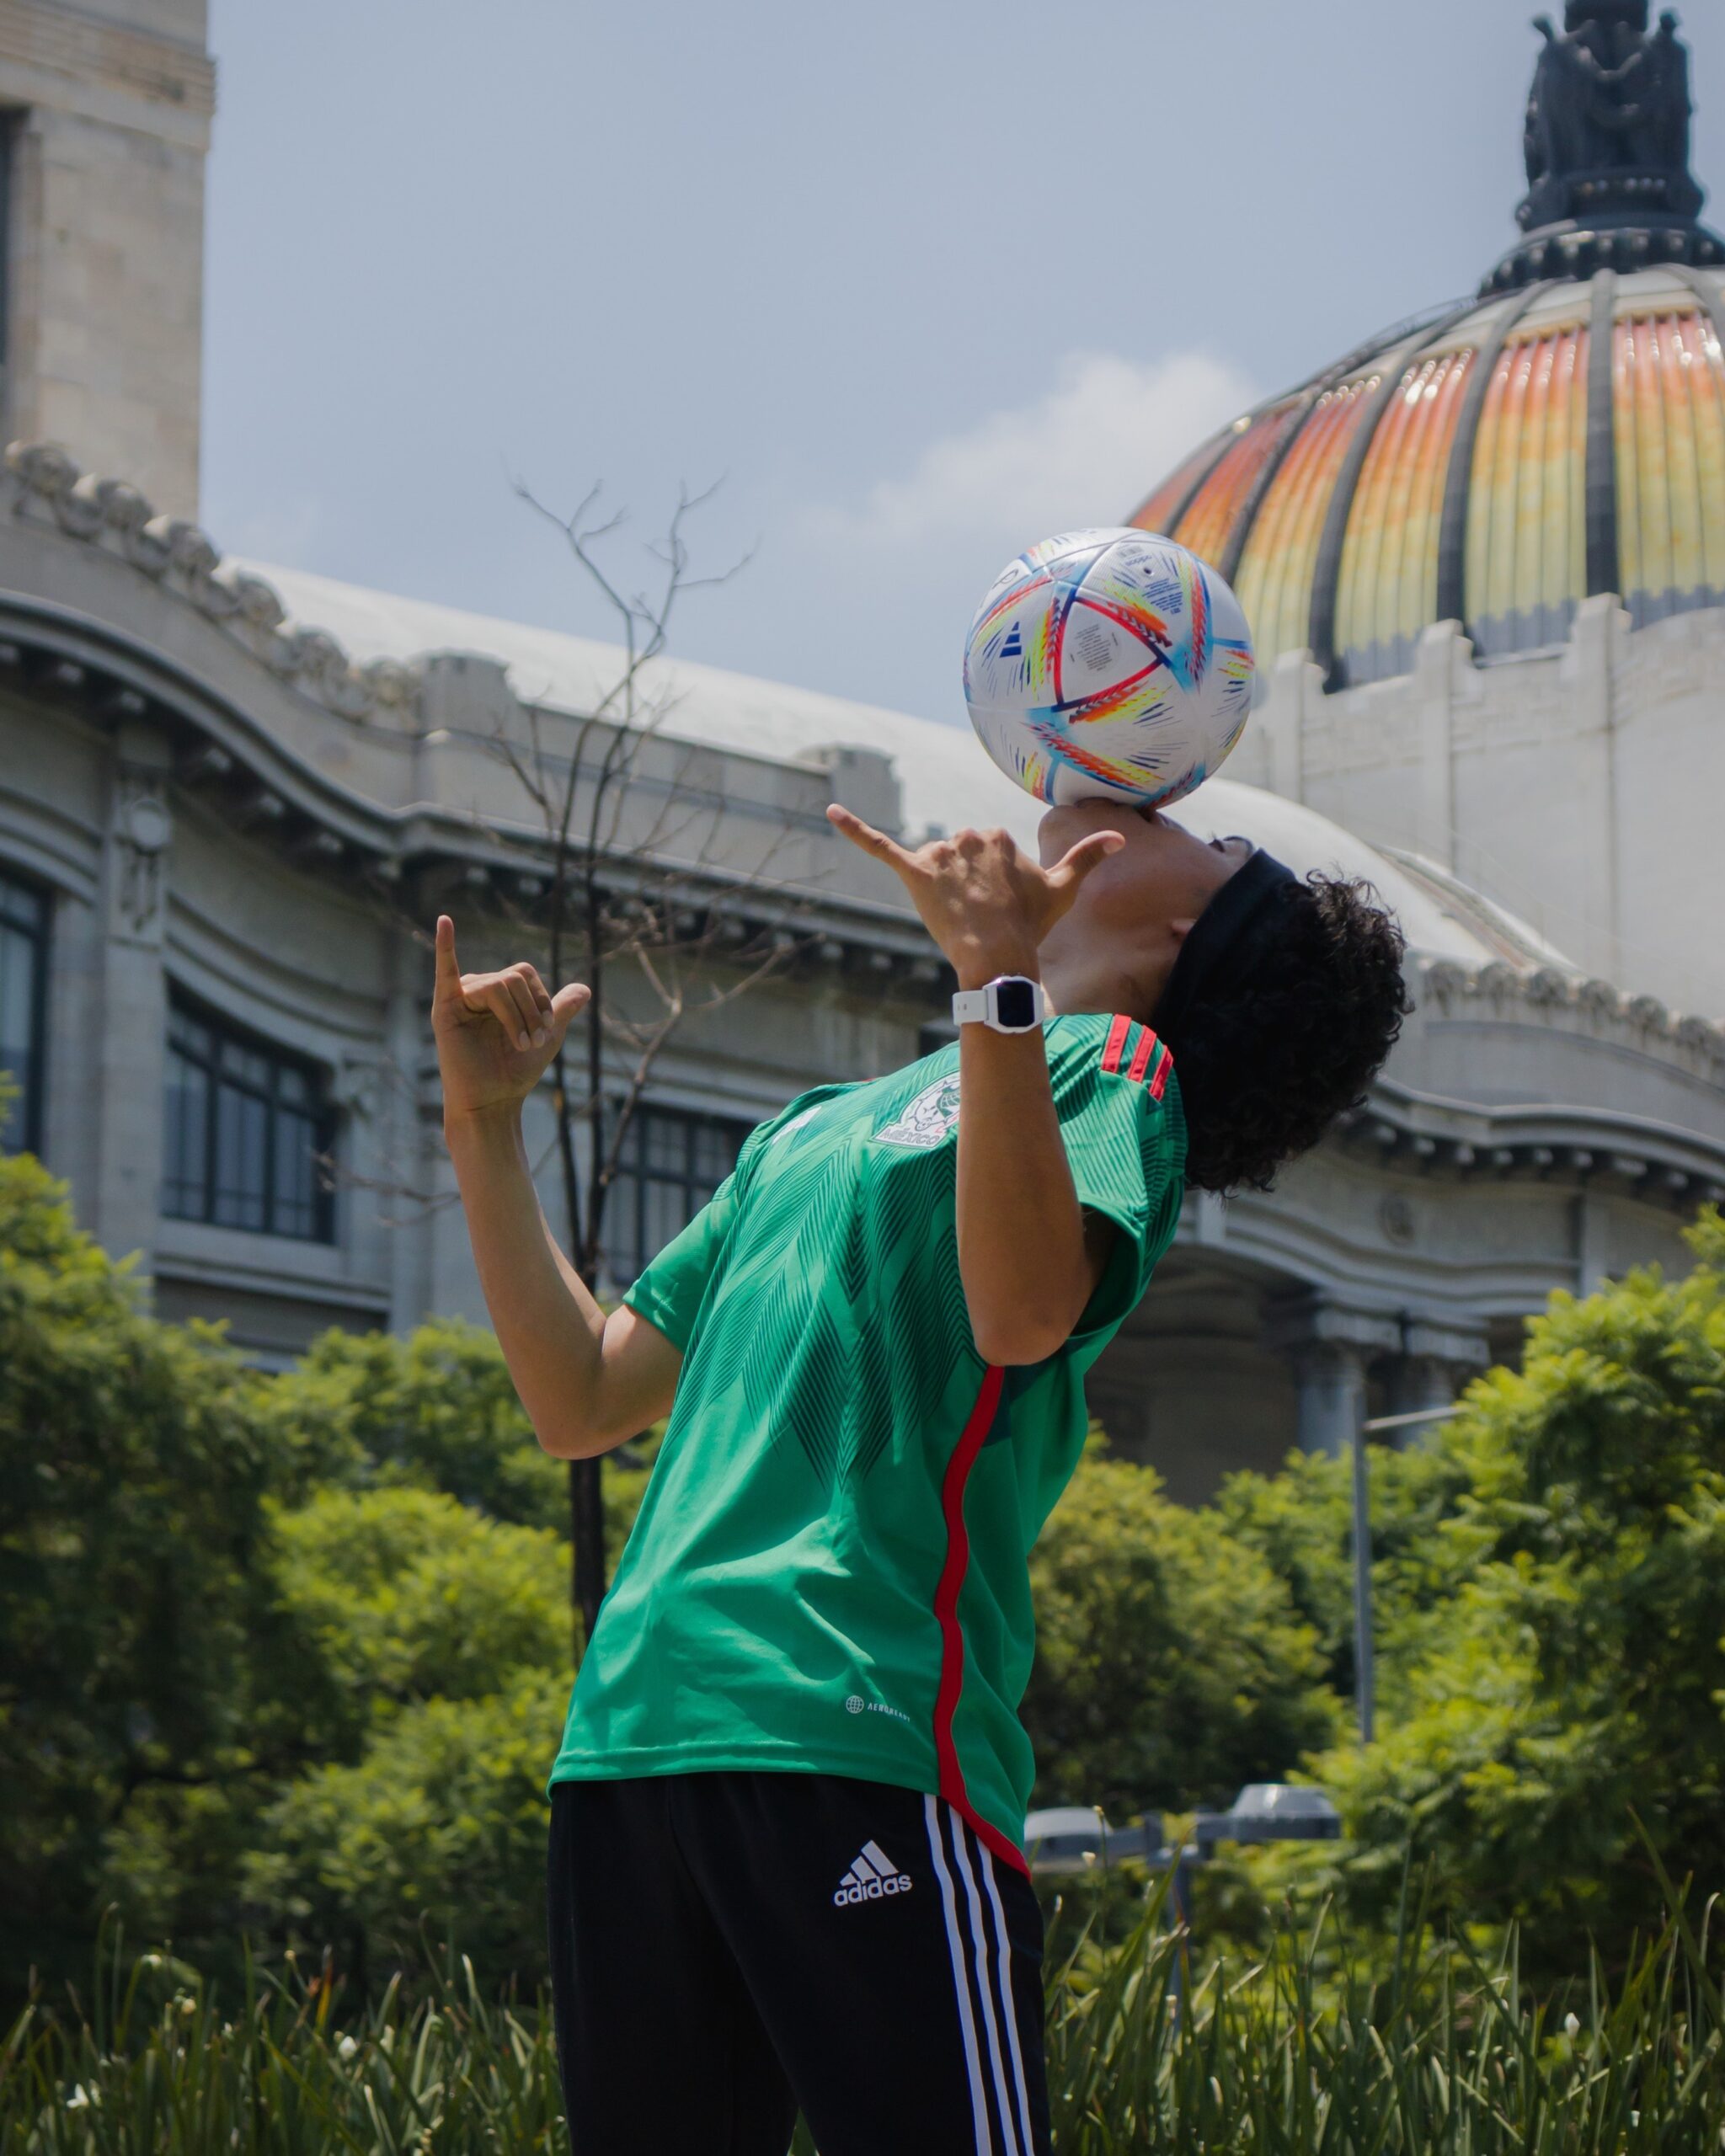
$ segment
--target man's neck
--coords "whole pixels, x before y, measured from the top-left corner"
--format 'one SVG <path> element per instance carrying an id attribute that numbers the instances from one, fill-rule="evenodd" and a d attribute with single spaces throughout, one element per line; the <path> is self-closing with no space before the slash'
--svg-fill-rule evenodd
<path id="1" fill-rule="evenodd" d="M 1162 983 L 1147 991 L 1145 985 L 1118 975 L 1098 972 L 1083 976 L 1044 972 L 1043 984 L 1048 1009 L 1051 1016 L 1101 1015 L 1124 1015 L 1148 1024 Z"/>

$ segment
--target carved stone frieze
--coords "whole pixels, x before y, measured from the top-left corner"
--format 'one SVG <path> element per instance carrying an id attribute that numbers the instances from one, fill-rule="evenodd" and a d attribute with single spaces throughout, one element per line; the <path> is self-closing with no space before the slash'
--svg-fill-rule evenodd
<path id="1" fill-rule="evenodd" d="M 0 486 L 0 514 L 51 522 L 61 532 L 121 559 L 183 598 L 307 699 L 350 721 L 399 723 L 419 710 L 419 677 L 415 669 L 390 659 L 357 666 L 336 639 L 318 628 L 285 628 L 289 610 L 268 581 L 238 569 L 224 570 L 222 552 L 207 533 L 186 520 L 158 516 L 146 498 L 129 484 L 84 475 L 72 457 L 57 445 L 14 443 L 7 450 Z"/>
<path id="2" fill-rule="evenodd" d="M 1664 1044 L 1679 1058 L 1700 1064 L 1715 1078 L 1725 1078 L 1725 1027 L 1693 1014 L 1674 1014 L 1662 1001 L 1649 995 L 1626 997 L 1611 984 L 1597 979 L 1582 979 L 1550 967 L 1524 972 L 1500 961 L 1472 971 L 1449 959 L 1425 963 L 1419 977 L 1419 1001 L 1445 1013 L 1459 1013 L 1468 1002 L 1488 1003 L 1498 1016 L 1515 1005 L 1561 1023 L 1565 1020 L 1594 1034 L 1617 1033 L 1640 1049 Z"/>
<path id="3" fill-rule="evenodd" d="M 108 878 L 109 934 L 120 941 L 155 948 L 162 944 L 165 924 L 166 860 L 173 834 L 173 819 L 161 776 L 122 770 L 117 777 L 109 830 Z"/>

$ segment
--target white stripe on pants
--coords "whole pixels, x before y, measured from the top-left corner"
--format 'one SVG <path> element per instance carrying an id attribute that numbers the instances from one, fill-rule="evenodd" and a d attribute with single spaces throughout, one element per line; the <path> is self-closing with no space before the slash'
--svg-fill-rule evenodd
<path id="1" fill-rule="evenodd" d="M 957 1813 L 927 1795 L 925 1806 L 930 1849 L 938 1877 L 959 2007 L 975 2126 L 976 2156 L 1033 2156 L 1028 2100 L 1012 1988 L 1010 1945 L 990 1853 L 978 1841 L 973 1862 L 970 1833 Z M 991 1957 L 985 1937 L 980 1868 L 996 1930 L 997 1953 Z M 988 2057 L 985 2065 L 972 1999 L 973 1983 L 982 2008 Z M 991 2088 L 1004 2139 L 997 2144 L 991 2123 L 989 2095 Z M 1009 2082 L 999 2025 L 1005 2020 L 1013 2073 Z M 943 1816 L 950 1820 L 953 1843 L 950 1869 L 941 1827 Z M 961 1919 L 954 1874 L 963 1890 L 969 1924 Z"/>

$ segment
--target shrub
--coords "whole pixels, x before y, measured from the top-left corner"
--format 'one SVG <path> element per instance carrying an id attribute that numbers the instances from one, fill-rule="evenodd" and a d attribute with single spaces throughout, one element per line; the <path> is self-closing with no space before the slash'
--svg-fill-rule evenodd
<path id="1" fill-rule="evenodd" d="M 0 1635 L 6 1645 L 0 1678 L 0 1993 L 17 1988 L 27 1969 L 82 1970 L 101 1904 L 108 1845 L 114 1828 L 149 1791 L 198 1785 L 220 1774 L 245 1737 L 243 1703 L 254 1634 L 266 1602 L 268 1455 L 258 1436 L 256 1379 L 206 1330 L 161 1326 L 143 1313 L 131 1274 L 75 1229 L 63 1189 L 28 1157 L 0 1158 Z"/>
<path id="2" fill-rule="evenodd" d="M 1092 1452 L 1082 1465 L 1032 1556 L 1032 1579 L 1038 1614 L 1038 1651 L 1023 1715 L 1039 1761 L 1039 1801 L 1099 1804 L 1119 1818 L 1146 1806 L 1178 1808 L 1227 1799 L 1247 1780 L 1280 1779 L 1308 1753 L 1333 1742 L 1339 1727 L 1338 1705 L 1323 1686 L 1323 1667 L 1313 1629 L 1297 1618 L 1289 1591 L 1261 1556 L 1232 1537 L 1215 1514 L 1192 1513 L 1167 1501 L 1153 1471 Z"/>
<path id="3" fill-rule="evenodd" d="M 1584 1302 L 1561 1294 L 1530 1331 L 1524 1369 L 1482 1380 L 1442 1442 L 1445 1459 L 1466 1478 L 1463 1496 L 1435 1529 L 1436 1569 L 1461 1582 L 1449 1600 L 1391 1611 L 1388 1667 L 1397 1709 L 1369 1752 L 1334 1751 L 1317 1766 L 1343 1807 L 1354 1842 L 1317 1864 L 1359 1914 L 1387 1922 L 1407 1854 L 1432 1871 L 1437 1908 L 1457 1923 L 1522 1924 L 1530 1968 L 1549 1977 L 1583 1965 L 1594 1941 L 1621 1967 L 1658 1911 L 1659 1882 L 1643 1833 L 1674 1875 L 1706 1878 L 1717 1867 L 1725 1810 L 1725 1231 L 1712 1215 L 1694 1235 L 1700 1265 L 1682 1281 L 1642 1271 Z"/>

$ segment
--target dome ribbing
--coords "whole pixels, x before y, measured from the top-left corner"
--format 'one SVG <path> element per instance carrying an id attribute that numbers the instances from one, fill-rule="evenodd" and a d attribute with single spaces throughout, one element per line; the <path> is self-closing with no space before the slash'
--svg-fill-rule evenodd
<path id="1" fill-rule="evenodd" d="M 1368 345 L 1293 393 L 1275 398 L 1215 436 L 1151 494 L 1130 521 L 1178 538 L 1234 581 L 1266 666 L 1286 652 L 1310 649 L 1332 688 L 1405 674 L 1424 628 L 1459 618 L 1483 659 L 1542 649 L 1565 639 L 1581 600 L 1600 592 L 1621 595 L 1637 627 L 1685 610 L 1725 605 L 1725 279 L 1717 241 L 1694 221 L 1702 197 L 1685 173 L 1653 179 L 1641 168 L 1544 177 L 1530 200 L 1571 214 L 1538 229 L 1487 280 L 1485 296 Z M 1535 86 L 1529 141 L 1556 61 L 1590 65 L 1589 39 L 1616 39 L 1601 51 L 1621 68 L 1634 37 L 1669 75 L 1671 40 L 1572 6 L 1568 36 L 1551 46 Z"/>

